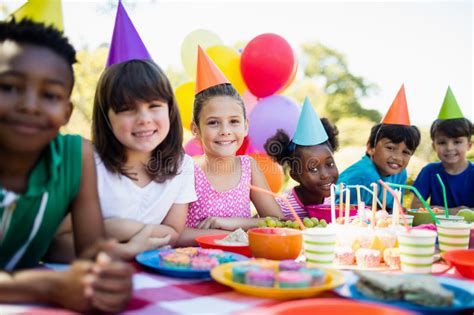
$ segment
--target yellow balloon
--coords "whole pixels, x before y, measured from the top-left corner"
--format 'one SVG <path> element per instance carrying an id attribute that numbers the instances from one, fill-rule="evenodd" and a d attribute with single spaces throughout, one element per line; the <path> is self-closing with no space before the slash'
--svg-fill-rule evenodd
<path id="1" fill-rule="evenodd" d="M 222 42 L 218 35 L 208 30 L 198 29 L 188 34 L 184 39 L 181 48 L 181 59 L 185 70 L 192 80 L 196 80 L 197 48 L 199 44 L 204 50 L 208 47 L 216 45 L 221 45 Z"/>
<path id="2" fill-rule="evenodd" d="M 240 60 L 241 56 L 237 51 L 229 47 L 221 45 L 216 45 L 210 47 L 206 49 L 208 55 L 215 63 L 218 67 L 241 95 L 242 95 L 247 88 L 243 79 L 240 68 Z"/>
<path id="3" fill-rule="evenodd" d="M 190 130 L 190 126 L 192 121 L 192 115 L 194 98 L 195 84 L 194 82 L 188 82 L 176 87 L 175 94 L 180 112 L 181 117 L 182 121 L 183 127 Z"/>

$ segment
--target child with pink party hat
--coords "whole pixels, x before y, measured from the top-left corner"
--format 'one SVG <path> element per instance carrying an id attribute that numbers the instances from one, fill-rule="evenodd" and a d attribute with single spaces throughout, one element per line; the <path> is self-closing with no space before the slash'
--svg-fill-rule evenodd
<path id="1" fill-rule="evenodd" d="M 468 119 L 464 117 L 454 96 L 450 87 L 448 87 L 444 100 L 437 118 L 431 125 L 430 134 L 432 141 L 432 146 L 436 153 L 440 161 L 428 164 L 422 169 L 413 185 L 418 189 L 423 198 L 427 199 L 430 198 L 430 205 L 444 208 L 444 204 L 442 187 L 436 175 L 439 174 L 445 186 L 446 191 L 447 205 L 450 211 L 454 215 L 460 208 L 474 208 L 474 164 L 470 161 L 466 159 L 466 153 L 472 148 L 472 142 L 471 138 L 474 132 L 473 125 Z M 416 196 L 415 196 L 412 202 L 412 208 L 417 208 L 423 205 Z"/>

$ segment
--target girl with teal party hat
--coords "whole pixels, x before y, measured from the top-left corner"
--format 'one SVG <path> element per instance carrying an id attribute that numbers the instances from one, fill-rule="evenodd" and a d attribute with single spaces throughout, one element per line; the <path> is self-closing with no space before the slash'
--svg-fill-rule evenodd
<path id="1" fill-rule="evenodd" d="M 323 204 L 330 204 L 330 198 L 331 185 L 336 183 L 339 175 L 334 158 L 333 153 L 338 147 L 337 135 L 339 130 L 325 118 L 319 118 L 308 97 L 306 96 L 292 140 L 287 133 L 281 129 L 265 143 L 265 149 L 268 155 L 281 165 L 289 167 L 289 174 L 299 185 L 289 191 L 286 197 L 300 218 L 308 217 L 308 207 Z M 285 202 L 279 199 L 279 203 L 285 216 L 289 218 L 292 216 L 290 210 Z"/>

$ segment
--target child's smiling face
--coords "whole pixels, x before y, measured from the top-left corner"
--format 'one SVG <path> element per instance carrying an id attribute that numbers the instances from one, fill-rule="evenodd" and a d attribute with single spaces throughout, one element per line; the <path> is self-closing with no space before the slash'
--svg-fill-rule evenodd
<path id="1" fill-rule="evenodd" d="M 413 151 L 409 149 L 403 141 L 399 143 L 393 143 L 390 139 L 386 138 L 382 138 L 376 143 L 375 147 L 372 148 L 368 145 L 367 152 L 376 166 L 381 176 L 388 176 L 400 173 L 406 168 L 412 155 L 413 155 Z"/>
<path id="2" fill-rule="evenodd" d="M 335 164 L 333 154 L 327 145 L 323 144 L 324 145 L 319 145 L 304 147 L 298 147 L 298 152 L 295 158 L 297 159 L 298 163 L 296 163 L 292 166 L 291 175 L 301 186 L 305 191 L 321 197 L 325 198 L 330 196 L 330 185 L 336 183 L 339 175 L 338 170 Z M 295 167 L 299 169 L 292 169 Z"/>
<path id="3" fill-rule="evenodd" d="M 435 136 L 434 140 L 432 144 L 433 148 L 436 152 L 438 157 L 444 164 L 451 165 L 457 165 L 465 162 L 466 158 L 466 153 L 471 149 L 472 143 L 468 137 L 460 136 L 462 137 L 449 137 L 443 133 L 437 132 Z"/>
<path id="4" fill-rule="evenodd" d="M 196 126 L 194 122 L 192 126 L 193 133 L 202 143 L 204 151 L 208 156 L 221 157 L 227 157 L 234 156 L 242 144 L 245 137 L 248 131 L 248 125 L 243 113 L 242 106 L 233 98 L 229 96 L 216 96 L 208 100 L 203 107 L 199 116 L 199 126 Z"/>
<path id="5" fill-rule="evenodd" d="M 20 44 L 8 40 L 0 43 L 0 146 L 6 151 L 35 153 L 39 152 L 57 135 L 59 128 L 67 123 L 72 111 L 72 105 L 69 99 L 73 83 L 71 68 L 63 58 L 50 49 L 34 45 Z"/>

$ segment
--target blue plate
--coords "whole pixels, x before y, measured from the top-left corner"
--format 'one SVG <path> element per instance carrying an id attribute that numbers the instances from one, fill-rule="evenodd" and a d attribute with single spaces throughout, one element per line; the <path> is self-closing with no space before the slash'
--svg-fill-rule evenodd
<path id="1" fill-rule="evenodd" d="M 166 249 L 164 250 L 155 250 L 139 253 L 135 258 L 138 263 L 143 266 L 153 270 L 161 274 L 173 277 L 184 278 L 191 278 L 195 279 L 204 278 L 210 278 L 210 270 L 197 270 L 190 267 L 176 267 L 162 266 L 161 263 L 159 253 L 163 251 L 171 252 L 175 250 Z M 229 262 L 248 260 L 248 258 L 242 255 L 228 252 L 224 252 L 225 260 Z"/>
<path id="2" fill-rule="evenodd" d="M 357 300 L 375 302 L 386 304 L 392 306 L 410 310 L 424 314 L 456 314 L 462 311 L 470 310 L 474 310 L 474 283 L 469 281 L 465 281 L 457 279 L 445 277 L 436 277 L 435 279 L 445 288 L 453 292 L 454 296 L 454 304 L 450 307 L 432 307 L 419 305 L 404 301 L 399 300 L 395 301 L 385 301 L 365 296 L 359 292 L 355 285 L 358 279 L 358 277 L 352 273 L 346 272 L 344 274 L 346 282 L 343 286 L 334 289 L 339 295 Z M 402 275 L 408 277 L 408 275 Z"/>

